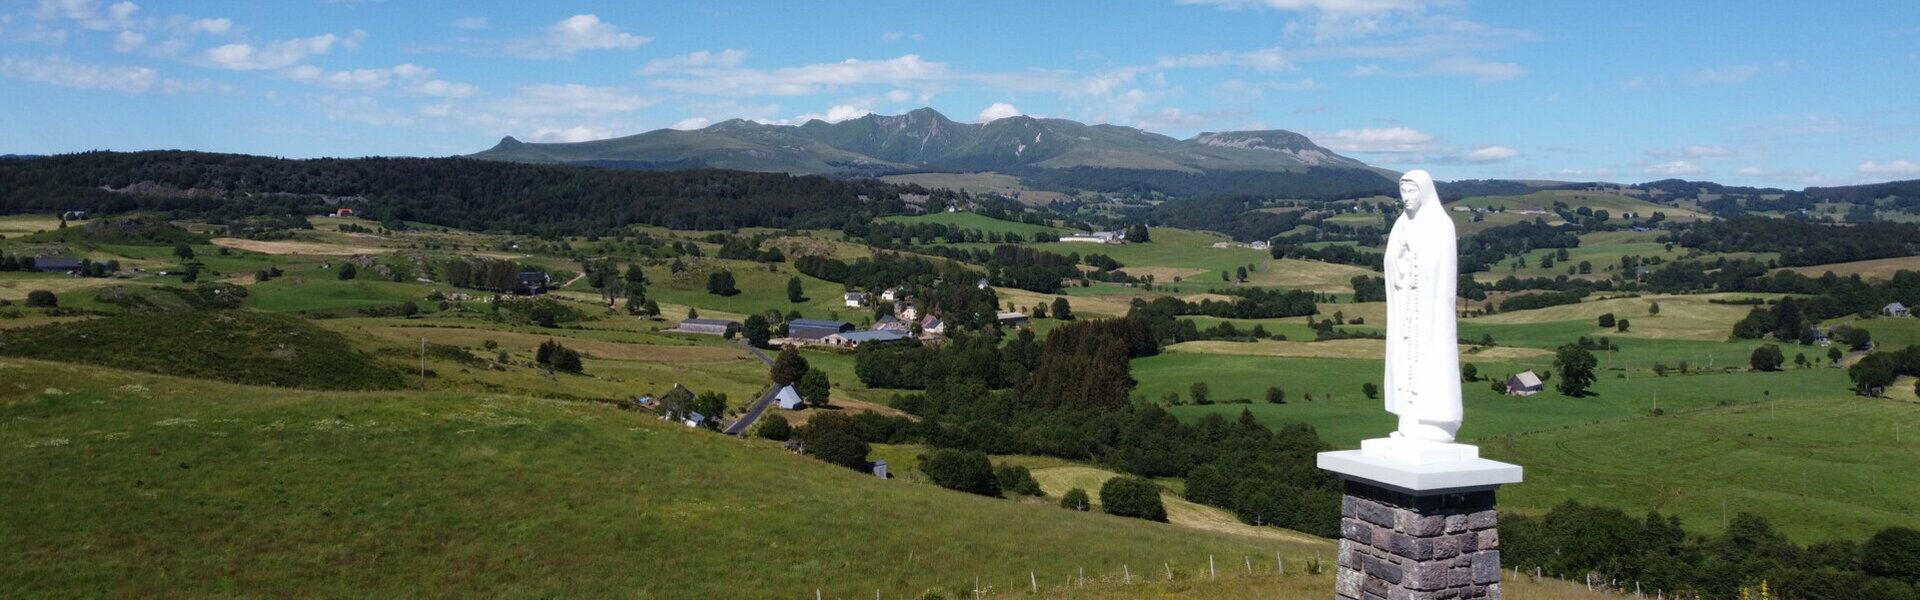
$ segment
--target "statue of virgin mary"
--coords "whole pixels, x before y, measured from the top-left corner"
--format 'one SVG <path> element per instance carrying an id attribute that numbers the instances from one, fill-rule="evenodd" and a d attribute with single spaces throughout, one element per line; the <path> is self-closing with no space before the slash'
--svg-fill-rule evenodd
<path id="1" fill-rule="evenodd" d="M 1386 273 L 1387 327 L 1384 398 L 1386 410 L 1399 416 L 1398 428 L 1392 437 L 1452 444 L 1463 417 L 1454 305 L 1458 273 L 1454 225 L 1441 204 L 1431 177 L 1424 169 L 1404 173 L 1398 185 L 1405 210 L 1391 227 L 1384 264 Z"/>

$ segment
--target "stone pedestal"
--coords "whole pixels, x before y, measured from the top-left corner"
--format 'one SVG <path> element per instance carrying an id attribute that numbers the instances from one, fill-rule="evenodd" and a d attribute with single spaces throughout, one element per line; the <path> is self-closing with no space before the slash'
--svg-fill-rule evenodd
<path id="1" fill-rule="evenodd" d="M 1336 594 L 1338 600 L 1500 600 L 1500 566 L 1495 491 L 1500 484 L 1520 482 L 1521 467 L 1478 458 L 1476 448 L 1466 446 L 1397 457 L 1382 453 L 1380 443 L 1364 450 L 1321 453 L 1318 466 L 1341 474 L 1345 480 Z"/>

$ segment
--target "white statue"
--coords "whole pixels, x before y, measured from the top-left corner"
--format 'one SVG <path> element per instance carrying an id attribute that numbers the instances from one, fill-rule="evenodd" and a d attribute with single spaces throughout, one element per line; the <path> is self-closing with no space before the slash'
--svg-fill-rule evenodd
<path id="1" fill-rule="evenodd" d="M 1387 329 L 1384 396 L 1386 410 L 1400 417 L 1394 438 L 1450 445 L 1462 423 L 1463 413 L 1454 306 L 1458 272 L 1455 227 L 1441 204 L 1430 174 L 1421 169 L 1405 173 L 1399 181 L 1404 210 L 1390 231 L 1385 259 L 1387 307 Z"/>

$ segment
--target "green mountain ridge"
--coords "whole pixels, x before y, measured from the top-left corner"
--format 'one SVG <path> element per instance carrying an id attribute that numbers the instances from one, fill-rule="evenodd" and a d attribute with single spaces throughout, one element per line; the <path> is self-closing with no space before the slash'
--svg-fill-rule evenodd
<path id="1" fill-rule="evenodd" d="M 1285 130 L 1208 132 L 1183 140 L 1130 127 L 1018 116 L 981 123 L 959 123 L 928 107 L 895 116 L 872 114 L 836 123 L 814 120 L 797 126 L 764 124 L 735 118 L 693 131 L 662 129 L 619 138 L 573 143 L 527 143 L 508 136 L 493 148 L 469 156 L 473 158 L 521 162 L 580 164 L 650 169 L 706 167 L 841 176 L 869 176 L 899 173 L 1000 171 L 1012 173 L 1076 169 L 1104 169 L 1203 175 L 1227 171 L 1306 174 L 1327 170 L 1371 172 L 1388 185 L 1397 173 L 1375 168 L 1317 145 L 1304 135 Z"/>

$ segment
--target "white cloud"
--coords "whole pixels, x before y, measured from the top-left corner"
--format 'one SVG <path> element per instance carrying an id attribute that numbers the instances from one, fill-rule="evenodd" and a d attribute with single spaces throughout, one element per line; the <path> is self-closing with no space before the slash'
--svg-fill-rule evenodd
<path id="1" fill-rule="evenodd" d="M 1234 10 L 1253 8 L 1264 8 L 1288 11 L 1304 11 L 1313 10 L 1337 13 L 1368 13 L 1418 9 L 1434 2 L 1421 0 L 1177 0 L 1177 4 L 1211 5 Z"/>
<path id="2" fill-rule="evenodd" d="M 1023 115 L 1024 114 L 1011 104 L 1003 102 L 996 102 L 981 111 L 976 120 L 979 122 L 989 122 L 1000 119 Z"/>
<path id="3" fill-rule="evenodd" d="M 300 63 L 310 56 L 330 54 L 337 46 L 353 50 L 367 34 L 359 29 L 346 36 L 327 34 L 311 37 L 275 41 L 260 47 L 245 43 L 233 43 L 215 47 L 204 51 L 201 56 L 202 63 L 213 67 L 232 70 L 254 70 L 283 68 Z"/>
<path id="4" fill-rule="evenodd" d="M 507 46 L 507 53 L 524 58 L 544 60 L 555 59 L 567 59 L 582 51 L 632 49 L 653 41 L 651 37 L 633 35 L 621 31 L 611 24 L 602 21 L 595 15 L 583 14 L 573 16 L 544 28 L 542 35 L 512 41 Z"/>
<path id="5" fill-rule="evenodd" d="M 1888 175 L 1913 175 L 1920 174 L 1920 165 L 1907 160 L 1895 160 L 1885 163 L 1869 160 L 1859 165 L 1857 169 L 1860 174 L 1881 176 Z"/>
<path id="6" fill-rule="evenodd" d="M 1497 162 L 1511 159 L 1521 155 L 1518 151 L 1510 147 L 1494 145 L 1478 147 L 1466 154 L 1466 160 L 1470 162 Z"/>
<path id="7" fill-rule="evenodd" d="M 1687 156 L 1699 158 L 1715 158 L 1730 157 L 1736 155 L 1733 151 L 1721 146 L 1709 146 L 1693 145 L 1682 148 L 1682 152 Z"/>
<path id="8" fill-rule="evenodd" d="M 459 29 L 473 30 L 484 29 L 488 28 L 490 24 L 489 19 L 483 16 L 470 16 L 456 19 L 452 22 L 452 26 Z"/>
<path id="9" fill-rule="evenodd" d="M 642 75 L 651 75 L 671 71 L 705 68 L 735 68 L 750 54 L 747 50 L 726 49 L 717 52 L 704 50 L 667 58 L 651 60 L 637 72 Z"/>
<path id="10" fill-rule="evenodd" d="M 1693 73 L 1689 78 L 1694 84 L 1735 84 L 1742 83 L 1761 73 L 1763 68 L 1758 65 L 1748 64 L 1705 69 Z"/>
<path id="11" fill-rule="evenodd" d="M 203 33 L 213 35 L 223 35 L 231 30 L 233 23 L 231 19 L 225 18 L 201 18 L 190 21 L 187 25 L 187 29 L 193 33 Z"/>
<path id="12" fill-rule="evenodd" d="M 1645 172 L 1649 175 L 1674 177 L 1675 176 L 1697 175 L 1707 173 L 1707 169 L 1696 164 L 1681 160 L 1655 164 L 1646 167 Z"/>
<path id="13" fill-rule="evenodd" d="M 1153 66 L 1162 69 L 1197 68 L 1228 66 L 1236 66 L 1250 68 L 1264 72 L 1292 70 L 1296 68 L 1285 56 L 1281 49 L 1276 47 L 1252 51 L 1240 52 L 1220 51 L 1196 54 L 1160 57 Z"/>
<path id="14" fill-rule="evenodd" d="M 579 84 L 532 84 L 518 87 L 514 96 L 489 103 L 489 108 L 510 117 L 521 117 L 547 115 L 608 114 L 628 112 L 650 105 L 651 101 L 616 88 L 588 86 Z"/>
<path id="15" fill-rule="evenodd" d="M 842 104 L 830 107 L 824 114 L 816 113 L 807 113 L 794 117 L 790 122 L 798 124 L 803 124 L 812 120 L 819 120 L 831 123 L 854 119 L 873 113 L 872 110 L 851 105 Z"/>
<path id="16" fill-rule="evenodd" d="M 679 130 L 694 130 L 703 128 L 711 124 L 710 119 L 703 117 L 689 117 L 673 124 L 668 128 Z"/>
<path id="17" fill-rule="evenodd" d="M 114 39 L 114 50 L 117 52 L 126 53 L 138 49 L 146 43 L 147 38 L 144 34 L 134 31 L 127 30 L 119 32 Z"/>
<path id="18" fill-rule="evenodd" d="M 1527 74 L 1529 70 L 1516 64 L 1499 62 L 1470 57 L 1454 57 L 1436 61 L 1425 66 L 1402 70 L 1390 70 L 1375 64 L 1356 65 L 1348 74 L 1357 77 L 1383 76 L 1388 77 L 1421 77 L 1444 76 L 1470 77 L 1480 84 L 1487 84 L 1510 80 Z"/>
<path id="19" fill-rule="evenodd" d="M 158 71 L 145 67 L 89 64 L 77 62 L 66 56 L 50 56 L 38 59 L 22 57 L 0 57 L 0 75 L 62 87 L 110 91 L 131 94 L 147 93 L 162 82 Z"/>
<path id="20" fill-rule="evenodd" d="M 418 95 L 459 98 L 475 95 L 481 90 L 472 84 L 453 82 L 431 78 L 432 69 L 408 63 L 380 69 L 358 69 L 342 71 L 329 71 L 309 65 L 288 68 L 281 71 L 281 75 L 290 79 L 331 88 L 373 91 L 396 89 L 402 93 Z"/>
<path id="21" fill-rule="evenodd" d="M 1381 153 L 1407 153 L 1436 151 L 1440 149 L 1436 136 L 1405 127 L 1369 128 L 1342 130 L 1327 134 L 1311 136 L 1316 143 L 1338 152 Z"/>
<path id="22" fill-rule="evenodd" d="M 531 141 L 545 143 L 566 143 L 590 141 L 612 137 L 612 133 L 607 131 L 594 129 L 582 125 L 564 129 L 540 128 L 536 130 L 527 138 Z"/>
<path id="23" fill-rule="evenodd" d="M 917 33 L 910 33 L 902 31 L 887 31 L 880 36 L 883 43 L 890 43 L 903 40 L 920 41 L 924 41 L 924 35 Z"/>
<path id="24" fill-rule="evenodd" d="M 835 63 L 823 63 L 769 70 L 732 68 L 689 68 L 687 78 L 657 79 L 652 84 L 677 92 L 712 95 L 737 96 L 766 95 L 807 95 L 835 87 L 866 84 L 885 84 L 899 86 L 937 82 L 948 78 L 947 64 L 923 60 L 919 55 L 908 54 L 897 58 L 880 60 L 850 59 Z"/>

